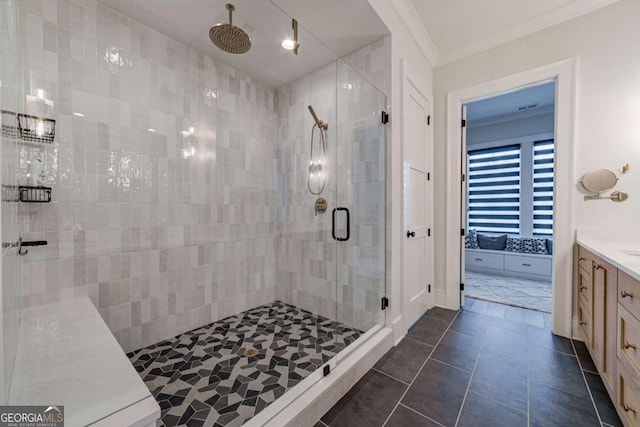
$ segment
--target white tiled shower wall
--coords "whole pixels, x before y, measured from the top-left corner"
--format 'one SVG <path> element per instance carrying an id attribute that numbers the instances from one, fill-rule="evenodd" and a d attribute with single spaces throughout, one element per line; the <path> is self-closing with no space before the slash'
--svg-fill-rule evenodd
<path id="1" fill-rule="evenodd" d="M 280 89 L 280 94 L 230 67 L 198 53 L 130 19 L 92 1 L 37 1 L 21 2 L 24 33 L 27 94 L 36 96 L 40 88 L 54 105 L 53 109 L 38 101 L 27 104 L 27 111 L 57 119 L 57 139 L 52 147 L 24 149 L 21 156 L 22 174 L 30 158 L 44 156 L 47 183 L 53 187 L 53 204 L 22 206 L 20 229 L 30 231 L 24 238 L 49 240 L 46 248 L 33 248 L 27 258 L 25 304 L 31 306 L 88 294 L 126 352 L 159 341 L 181 332 L 270 301 L 278 297 L 292 303 L 298 302 L 315 312 L 335 317 L 336 284 L 325 288 L 322 272 L 305 278 L 307 272 L 329 271 L 336 266 L 313 261 L 335 259 L 330 227 L 305 224 L 281 225 L 284 210 L 314 212 L 306 200 L 304 207 L 288 206 L 283 210 L 282 197 L 283 174 L 276 173 L 282 162 L 307 162 L 308 138 L 297 142 L 292 158 L 287 158 L 288 144 L 277 140 L 278 131 L 289 125 L 282 94 L 290 90 L 294 97 L 303 95 L 294 88 L 306 79 L 309 99 L 294 99 L 296 120 L 291 126 L 304 126 L 303 132 L 310 132 L 306 103 L 314 104 L 322 117 L 335 118 L 335 64 L 331 73 L 321 70 Z M 288 278 L 284 276 L 288 242 L 322 234 L 298 266 L 290 265 Z M 292 192 L 300 196 L 306 192 L 306 177 L 297 175 Z M 365 47 L 360 56 L 376 55 L 388 46 L 388 38 L 374 49 Z M 300 288 L 309 290 L 302 299 L 288 299 Z M 181 137 L 180 132 L 194 127 L 194 134 Z M 369 61 L 370 72 L 378 68 Z"/>
<path id="2" fill-rule="evenodd" d="M 17 168 L 21 142 L 0 133 L 0 164 L 2 184 L 1 220 L 2 254 L 1 271 L 2 275 L 0 301 L 2 312 L 0 335 L 0 382 L 2 386 L 0 390 L 0 404 L 5 403 L 7 398 L 16 354 L 20 315 L 22 307 L 22 281 L 20 261 L 15 247 L 5 247 L 6 243 L 13 243 L 18 241 L 18 205 L 15 200 L 16 193 L 9 188 L 17 184 L 18 178 Z M 18 25 L 17 2 L 13 0 L 0 0 L 0 62 L 0 109 L 16 112 L 21 110 L 21 79 L 18 59 Z M 3 121 L 2 125 L 16 125 Z"/>
<path id="3" fill-rule="evenodd" d="M 138 348 L 275 299 L 276 243 L 274 176 L 277 124 L 274 91 L 230 67 L 218 63 L 142 25 L 95 2 L 58 0 L 22 2 L 26 44 L 27 93 L 35 96 L 40 88 L 54 104 L 53 109 L 35 103 L 26 107 L 31 112 L 49 115 L 57 120 L 56 144 L 43 150 L 39 147 L 24 153 L 21 164 L 38 155 L 44 156 L 47 181 L 53 188 L 54 204 L 23 205 L 21 229 L 29 229 L 28 238 L 48 240 L 49 246 L 30 250 L 26 306 L 89 295 L 125 351 Z M 193 136 L 182 137 L 180 132 L 193 127 Z"/>

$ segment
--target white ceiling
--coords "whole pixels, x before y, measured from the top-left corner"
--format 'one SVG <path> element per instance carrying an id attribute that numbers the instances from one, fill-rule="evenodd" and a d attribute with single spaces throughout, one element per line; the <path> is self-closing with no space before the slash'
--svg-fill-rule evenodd
<path id="1" fill-rule="evenodd" d="M 226 0 L 97 0 L 102 3 L 184 44 L 240 70 L 269 85 L 276 87 L 300 77 L 329 63 L 334 60 L 382 38 L 388 31 L 366 0 L 324 0 L 320 3 L 314 0 L 231 0 L 236 7 L 232 22 L 247 32 L 252 39 L 252 48 L 247 54 L 237 55 L 223 52 L 212 44 L 208 36 L 209 29 L 216 23 L 228 23 L 228 13 L 225 7 Z M 280 47 L 282 40 L 292 36 L 291 15 L 299 21 L 299 33 L 300 49 L 298 57 Z"/>
<path id="2" fill-rule="evenodd" d="M 217 23 L 227 22 L 226 0 L 97 0 L 102 3 L 157 30 L 186 45 L 239 69 L 272 86 L 276 87 L 293 80 L 379 39 L 389 31 L 366 0 L 232 0 L 236 7 L 233 23 L 249 33 L 253 44 L 251 51 L 243 55 L 228 54 L 218 49 L 208 40 L 208 29 Z M 618 1 L 611 0 L 390 0 L 435 66 L 447 63 L 540 30 Z M 281 41 L 291 35 L 291 15 L 299 21 L 301 49 L 298 57 L 280 47 Z"/>
<path id="3" fill-rule="evenodd" d="M 520 115 L 525 115 L 534 114 L 538 112 L 552 112 L 555 102 L 555 82 L 551 82 L 523 89 L 477 101 L 467 104 L 467 120 L 471 126 L 475 123 L 506 116 L 510 117 Z"/>
<path id="4" fill-rule="evenodd" d="M 437 65 L 441 65 L 535 32 L 615 2 L 619 0 L 446 0 L 408 0 L 436 48 Z"/>

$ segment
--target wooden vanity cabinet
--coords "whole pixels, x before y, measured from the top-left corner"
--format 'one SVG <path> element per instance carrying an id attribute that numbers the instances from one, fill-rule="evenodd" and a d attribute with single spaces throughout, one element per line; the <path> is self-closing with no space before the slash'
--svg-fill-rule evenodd
<path id="1" fill-rule="evenodd" d="M 579 329 L 606 388 L 624 425 L 640 427 L 640 282 L 617 268 L 600 257 L 578 246 L 578 275 L 577 280 Z"/>

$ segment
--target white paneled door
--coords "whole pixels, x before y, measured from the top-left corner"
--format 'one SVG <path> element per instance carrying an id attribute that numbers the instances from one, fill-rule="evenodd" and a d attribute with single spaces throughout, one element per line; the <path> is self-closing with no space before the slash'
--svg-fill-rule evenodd
<path id="1" fill-rule="evenodd" d="M 404 245 L 404 304 L 405 326 L 408 328 L 416 322 L 432 304 L 430 289 L 433 272 L 431 233 L 432 210 L 430 173 L 431 165 L 431 136 L 429 131 L 430 119 L 429 115 L 430 108 L 428 99 L 413 84 L 408 74 L 404 82 L 404 98 L 403 102 L 404 114 L 404 171 L 405 191 L 404 222 L 405 226 Z"/>

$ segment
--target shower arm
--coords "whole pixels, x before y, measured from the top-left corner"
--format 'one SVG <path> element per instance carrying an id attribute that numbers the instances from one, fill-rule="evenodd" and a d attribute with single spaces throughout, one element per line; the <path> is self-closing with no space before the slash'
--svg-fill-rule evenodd
<path id="1" fill-rule="evenodd" d="M 308 108 L 315 122 L 318 127 L 319 128 L 326 131 L 328 128 L 328 123 L 326 123 L 319 119 L 311 105 L 308 105 Z"/>

